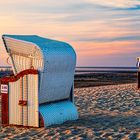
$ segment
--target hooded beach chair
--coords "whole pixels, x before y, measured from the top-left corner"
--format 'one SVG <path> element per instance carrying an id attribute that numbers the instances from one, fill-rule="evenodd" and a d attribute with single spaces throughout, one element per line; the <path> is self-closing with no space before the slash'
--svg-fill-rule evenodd
<path id="1" fill-rule="evenodd" d="M 39 127 L 44 126 L 44 127 L 56 124 L 60 124 L 66 121 L 78 119 L 78 115 L 77 110 L 74 104 L 73 96 L 74 82 L 74 76 L 76 61 L 76 56 L 75 52 L 72 47 L 68 44 L 63 42 L 48 39 L 44 38 L 34 35 L 4 35 L 2 36 L 5 48 L 8 54 L 11 61 L 14 74 L 9 77 L 5 77 L 1 79 L 1 107 L 2 125 L 17 125 L 24 126 Z"/>

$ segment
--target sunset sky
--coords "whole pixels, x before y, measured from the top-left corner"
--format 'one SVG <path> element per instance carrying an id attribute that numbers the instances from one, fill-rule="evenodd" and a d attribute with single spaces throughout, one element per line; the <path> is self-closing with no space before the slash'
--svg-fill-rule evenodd
<path id="1" fill-rule="evenodd" d="M 76 51 L 77 55 L 77 66 L 135 66 L 136 62 L 136 57 L 140 55 L 140 0 L 74 0 L 76 1 L 70 0 L 30 0 L 12 0 L 4 1 L 0 0 L 0 36 L 3 34 L 36 34 L 45 37 L 65 41 L 69 43 L 73 46 Z M 7 56 L 3 48 L 2 40 L 0 40 L 0 65 L 7 65 L 6 60 Z"/>

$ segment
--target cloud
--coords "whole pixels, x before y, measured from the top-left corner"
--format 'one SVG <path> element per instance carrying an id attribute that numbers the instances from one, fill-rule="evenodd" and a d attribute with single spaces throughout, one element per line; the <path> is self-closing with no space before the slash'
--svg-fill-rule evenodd
<path id="1" fill-rule="evenodd" d="M 116 42 L 121 41 L 119 42 L 124 41 L 139 41 L 140 39 L 140 35 L 138 36 L 134 36 L 128 35 L 130 36 L 126 36 L 114 37 L 106 38 L 108 37 L 104 38 L 98 38 L 94 37 L 90 38 L 91 37 L 85 38 L 87 37 L 77 39 L 73 39 L 73 41 L 88 42 L 103 42 L 101 43 L 106 42 L 114 42 L 118 41 Z"/>
<path id="2" fill-rule="evenodd" d="M 120 8 L 128 8 L 137 7 L 135 6 L 140 5 L 140 1 L 138 0 L 109 0 L 107 1 L 103 0 L 97 1 L 99 0 L 87 0 L 92 3 L 101 5 L 109 7 Z"/>
<path id="3" fill-rule="evenodd" d="M 42 13 L 50 14 L 48 13 L 58 14 L 71 13 L 80 12 L 82 11 L 83 13 L 87 11 L 96 11 L 96 9 L 99 13 L 99 10 L 105 11 L 108 10 L 139 10 L 140 8 L 140 1 L 138 0 L 111 0 L 107 1 L 103 0 L 97 1 L 99 0 L 81 0 L 73 1 L 67 0 L 64 2 L 58 2 L 55 0 L 39 0 L 41 1 L 36 0 L 32 1 L 34 0 L 27 1 L 27 0 L 18 1 L 20 0 L 16 0 L 12 1 L 1 1 L 0 4 L 1 14 L 5 14 L 9 15 L 13 14 L 14 15 L 19 15 L 22 13 L 26 13 L 30 14 L 37 13 Z"/>

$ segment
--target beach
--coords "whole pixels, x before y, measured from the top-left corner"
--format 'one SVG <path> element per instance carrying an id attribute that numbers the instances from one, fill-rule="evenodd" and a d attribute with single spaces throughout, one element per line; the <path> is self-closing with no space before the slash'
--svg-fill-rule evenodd
<path id="1" fill-rule="evenodd" d="M 131 140 L 140 139 L 140 90 L 137 90 L 137 83 L 131 84 L 124 84 L 114 85 L 100 86 L 81 88 L 75 88 L 75 103 L 78 109 L 79 114 L 79 118 L 77 121 L 67 122 L 61 125 L 57 125 L 46 128 L 31 128 L 13 127 L 9 126 L 0 128 L 0 139 L 40 139 L 55 140 L 59 139 L 63 140 L 68 139 L 75 139 L 75 140 L 79 139 L 90 140 L 90 139 L 95 140 L 120 140 L 118 139 L 125 140 Z"/>
<path id="2" fill-rule="evenodd" d="M 140 0 L 65 0 L 61 1 L 55 0 L 20 0 L 15 0 L 11 1 L 1 0 L 0 5 L 0 32 L 0 123 L 0 140 L 140 140 L 140 30 Z"/>

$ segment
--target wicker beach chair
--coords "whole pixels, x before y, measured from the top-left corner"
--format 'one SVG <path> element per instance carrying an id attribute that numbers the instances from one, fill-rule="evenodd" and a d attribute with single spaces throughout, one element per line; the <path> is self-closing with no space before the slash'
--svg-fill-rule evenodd
<path id="1" fill-rule="evenodd" d="M 74 104 L 73 95 L 74 74 L 75 70 L 76 60 L 76 56 L 75 52 L 72 47 L 68 44 L 63 42 L 48 39 L 44 38 L 34 35 L 4 35 L 2 36 L 5 48 L 10 58 L 12 65 L 14 75 L 9 77 L 5 77 L 1 79 L 1 98 L 2 102 L 1 106 L 2 120 L 2 124 L 16 125 L 37 127 L 44 126 L 44 127 L 49 126 L 55 124 L 60 124 L 66 121 L 78 119 L 78 113 L 76 108 Z"/>

